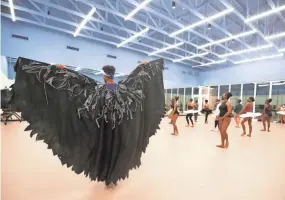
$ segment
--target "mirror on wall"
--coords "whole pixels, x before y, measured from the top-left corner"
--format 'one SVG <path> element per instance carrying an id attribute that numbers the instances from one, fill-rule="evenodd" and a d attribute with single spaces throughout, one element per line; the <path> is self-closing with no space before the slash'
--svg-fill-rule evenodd
<path id="1" fill-rule="evenodd" d="M 257 83 L 256 88 L 255 106 L 255 112 L 259 112 L 262 113 L 264 108 L 265 101 L 269 98 L 270 90 L 270 82 L 265 82 L 261 83 Z"/>

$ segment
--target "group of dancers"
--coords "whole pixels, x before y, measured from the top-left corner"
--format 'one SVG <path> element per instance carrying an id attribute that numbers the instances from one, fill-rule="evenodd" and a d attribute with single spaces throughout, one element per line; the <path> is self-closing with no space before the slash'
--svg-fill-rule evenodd
<path id="1" fill-rule="evenodd" d="M 213 113 L 215 114 L 215 118 L 214 129 L 218 128 L 221 138 L 221 144 L 217 145 L 217 147 L 222 148 L 229 148 L 229 142 L 227 130 L 233 116 L 235 123 L 235 127 L 239 128 L 241 124 L 241 126 L 243 131 L 241 136 L 245 136 L 252 137 L 252 121 L 254 117 L 260 117 L 264 128 L 260 131 L 265 131 L 270 132 L 270 127 L 272 115 L 273 108 L 271 104 L 272 100 L 271 98 L 266 100 L 264 106 L 262 113 L 253 113 L 253 104 L 255 100 L 254 97 L 249 97 L 246 104 L 243 107 L 239 98 L 234 107 L 230 104 L 229 100 L 232 95 L 230 92 L 225 92 L 222 97 L 222 100 L 218 99 L 216 101 L 214 111 L 211 110 L 208 100 L 205 101 L 203 108 L 200 112 L 205 115 L 205 123 L 208 124 L 208 116 Z M 173 126 L 174 132 L 171 134 L 176 136 L 179 134 L 176 122 L 179 115 L 179 97 L 175 97 L 174 99 L 170 100 L 169 109 L 169 117 Z M 195 116 L 195 122 L 197 121 L 198 113 L 198 101 L 193 102 L 192 98 L 186 103 L 186 117 L 187 127 L 190 127 L 189 120 L 191 121 L 191 127 L 194 127 L 194 123 L 192 117 Z M 280 117 L 280 123 L 285 123 L 285 103 L 279 109 L 278 113 Z M 247 122 L 249 130 L 247 135 L 246 124 Z"/>

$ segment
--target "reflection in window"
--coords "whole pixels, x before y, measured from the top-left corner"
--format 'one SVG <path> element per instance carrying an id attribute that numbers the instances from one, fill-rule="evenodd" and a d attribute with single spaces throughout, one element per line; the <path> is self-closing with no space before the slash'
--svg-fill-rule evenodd
<path id="1" fill-rule="evenodd" d="M 243 94 L 242 103 L 243 105 L 246 104 L 248 98 L 250 97 L 254 97 L 254 85 L 253 83 L 251 84 L 244 84 L 243 87 Z"/>
<path id="2" fill-rule="evenodd" d="M 229 85 L 221 85 L 220 88 L 220 99 L 222 99 L 222 95 L 226 92 L 229 92 Z"/>
<path id="3" fill-rule="evenodd" d="M 191 99 L 189 98 L 192 98 L 192 88 L 186 88 L 185 95 L 185 103 L 186 104 L 184 107 L 185 111 L 186 109 L 187 102 Z"/>
<path id="4" fill-rule="evenodd" d="M 185 105 L 184 101 L 185 103 L 184 98 L 184 88 L 179 88 L 178 90 L 179 104 L 179 110 L 182 111 L 184 110 Z"/>
<path id="5" fill-rule="evenodd" d="M 214 106 L 216 101 L 217 98 L 218 100 L 218 86 L 211 86 L 210 89 L 210 97 L 209 101 L 210 105 Z"/>
<path id="6" fill-rule="evenodd" d="M 171 97 L 171 89 L 167 89 L 166 98 L 166 104 L 168 110 L 169 108 Z"/>
<path id="7" fill-rule="evenodd" d="M 241 84 L 236 84 L 238 85 L 231 85 L 231 92 L 233 96 L 230 98 L 231 105 L 234 107 L 237 103 L 237 100 L 240 99 L 241 93 Z"/>
<path id="8" fill-rule="evenodd" d="M 258 83 L 256 89 L 255 107 L 255 111 L 258 112 L 263 112 L 264 106 L 266 99 L 270 98 L 269 97 L 270 83 Z"/>
<path id="9" fill-rule="evenodd" d="M 279 116 L 276 115 L 276 111 L 278 111 L 280 109 L 281 105 L 285 104 L 285 81 L 279 81 L 277 82 L 273 82 L 272 85 L 272 100 L 271 104 L 273 107 L 273 120 L 275 121 L 279 121 Z"/>

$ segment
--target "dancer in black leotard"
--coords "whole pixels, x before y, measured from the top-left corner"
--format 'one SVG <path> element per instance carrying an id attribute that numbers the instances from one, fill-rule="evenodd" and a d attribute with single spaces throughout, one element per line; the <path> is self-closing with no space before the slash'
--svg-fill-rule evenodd
<path id="1" fill-rule="evenodd" d="M 188 113 L 190 114 L 186 114 L 187 127 L 189 127 L 189 119 L 190 119 L 192 126 L 190 127 L 194 127 L 194 124 L 192 119 L 193 115 L 193 113 Z M 191 98 L 187 104 L 187 110 L 193 110 L 193 99 Z"/>
<path id="2" fill-rule="evenodd" d="M 171 134 L 177 136 L 179 134 L 178 129 L 176 123 L 177 119 L 179 115 L 178 107 L 179 107 L 178 103 L 179 97 L 176 96 L 174 99 L 175 99 L 174 104 L 172 106 L 172 110 L 173 108 L 171 115 L 170 113 L 169 117 L 171 120 L 173 127 L 174 132 Z"/>
<path id="3" fill-rule="evenodd" d="M 220 110 L 219 117 L 219 127 L 221 139 L 221 145 L 217 145 L 217 147 L 222 148 L 228 148 L 229 144 L 228 138 L 227 129 L 230 123 L 231 119 L 230 119 L 232 111 L 232 107 L 228 100 L 232 95 L 230 92 L 225 92 L 227 93 L 223 94 L 223 103 L 220 105 L 219 110 Z"/>
<path id="4" fill-rule="evenodd" d="M 268 99 L 268 101 L 267 99 L 264 106 L 264 110 L 262 116 L 263 130 L 260 131 L 266 131 L 266 121 L 267 123 L 267 131 L 270 132 L 270 125 L 272 114 L 272 107 L 270 103 L 272 102 L 272 99 Z"/>

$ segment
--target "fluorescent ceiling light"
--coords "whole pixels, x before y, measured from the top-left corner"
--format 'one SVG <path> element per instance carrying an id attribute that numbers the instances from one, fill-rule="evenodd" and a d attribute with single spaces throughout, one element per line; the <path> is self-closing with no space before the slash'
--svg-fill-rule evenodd
<path id="1" fill-rule="evenodd" d="M 236 51 L 234 52 L 221 55 L 218 56 L 222 58 L 231 56 L 235 55 L 239 55 L 245 53 L 257 51 L 264 49 L 269 48 L 273 46 L 272 44 L 268 44 L 266 45 L 265 45 L 257 47 L 247 49 L 239 51 Z"/>
<path id="2" fill-rule="evenodd" d="M 85 25 L 91 17 L 92 17 L 96 10 L 97 9 L 93 7 L 85 17 L 78 27 L 77 28 L 74 34 L 74 37 L 76 37 L 79 33 L 81 30 Z"/>
<path id="3" fill-rule="evenodd" d="M 285 37 L 285 32 L 282 32 L 280 33 L 268 36 L 265 37 L 266 40 L 271 40 L 276 39 L 281 37 Z"/>
<path id="4" fill-rule="evenodd" d="M 250 30 L 252 31 L 245 32 L 238 34 L 230 36 L 226 38 L 225 38 L 215 41 L 199 46 L 199 48 L 203 48 L 208 47 L 213 45 L 222 43 L 228 41 L 238 38 L 250 35 L 255 33 L 257 31 L 253 30 Z"/>
<path id="5" fill-rule="evenodd" d="M 14 21 L 15 23 L 16 19 L 15 16 L 15 12 L 14 7 L 13 0 L 9 0 L 10 14 L 11 12 L 12 21 Z"/>
<path id="6" fill-rule="evenodd" d="M 150 29 L 148 28 L 147 28 L 143 30 L 142 31 L 135 34 L 129 38 L 125 40 L 116 46 L 119 47 L 123 46 L 123 45 L 128 43 L 135 39 L 136 38 L 144 34 L 145 33 Z"/>
<path id="7" fill-rule="evenodd" d="M 166 51 L 170 49 L 175 48 L 184 44 L 183 42 L 179 42 L 181 43 L 177 43 L 173 45 L 168 46 L 159 50 L 152 52 L 148 54 L 149 56 L 153 55 Z"/>
<path id="8" fill-rule="evenodd" d="M 270 59 L 278 57 L 282 57 L 284 55 L 280 53 L 281 54 L 277 54 L 269 56 L 264 56 L 256 58 L 243 60 L 235 62 L 233 63 L 235 64 L 239 64 L 251 62 L 263 60 Z"/>
<path id="9" fill-rule="evenodd" d="M 279 12 L 283 10 L 285 10 L 285 5 L 278 7 L 268 11 L 264 12 L 248 18 L 246 19 L 245 20 L 246 23 L 257 20 L 258 19 L 263 18 L 269 15 Z"/>
<path id="10" fill-rule="evenodd" d="M 133 16 L 140 10 L 144 8 L 147 4 L 151 2 L 151 0 L 145 0 L 144 2 L 139 5 L 127 15 L 127 16 L 123 19 L 128 20 Z"/>
<path id="11" fill-rule="evenodd" d="M 172 37 L 181 33 L 188 30 L 193 29 L 193 28 L 201 25 L 208 22 L 212 21 L 225 15 L 232 12 L 234 10 L 233 8 L 229 8 L 229 9 L 223 11 L 218 13 L 218 14 L 208 17 L 195 23 L 185 27 L 181 29 L 170 34 L 171 38 Z"/>
<path id="12" fill-rule="evenodd" d="M 285 48 L 281 49 L 277 50 L 280 52 L 285 52 Z"/>
<path id="13" fill-rule="evenodd" d="M 228 60 L 218 60 L 220 61 L 216 61 L 203 64 L 195 66 L 192 67 L 194 67 L 207 66 L 217 64 L 223 63 L 227 61 Z"/>
<path id="14" fill-rule="evenodd" d="M 191 56 L 184 57 L 179 59 L 173 60 L 173 62 L 178 62 L 189 59 L 193 59 L 192 58 L 204 56 L 208 54 L 208 52 L 206 52 L 199 54 L 195 54 Z"/>

